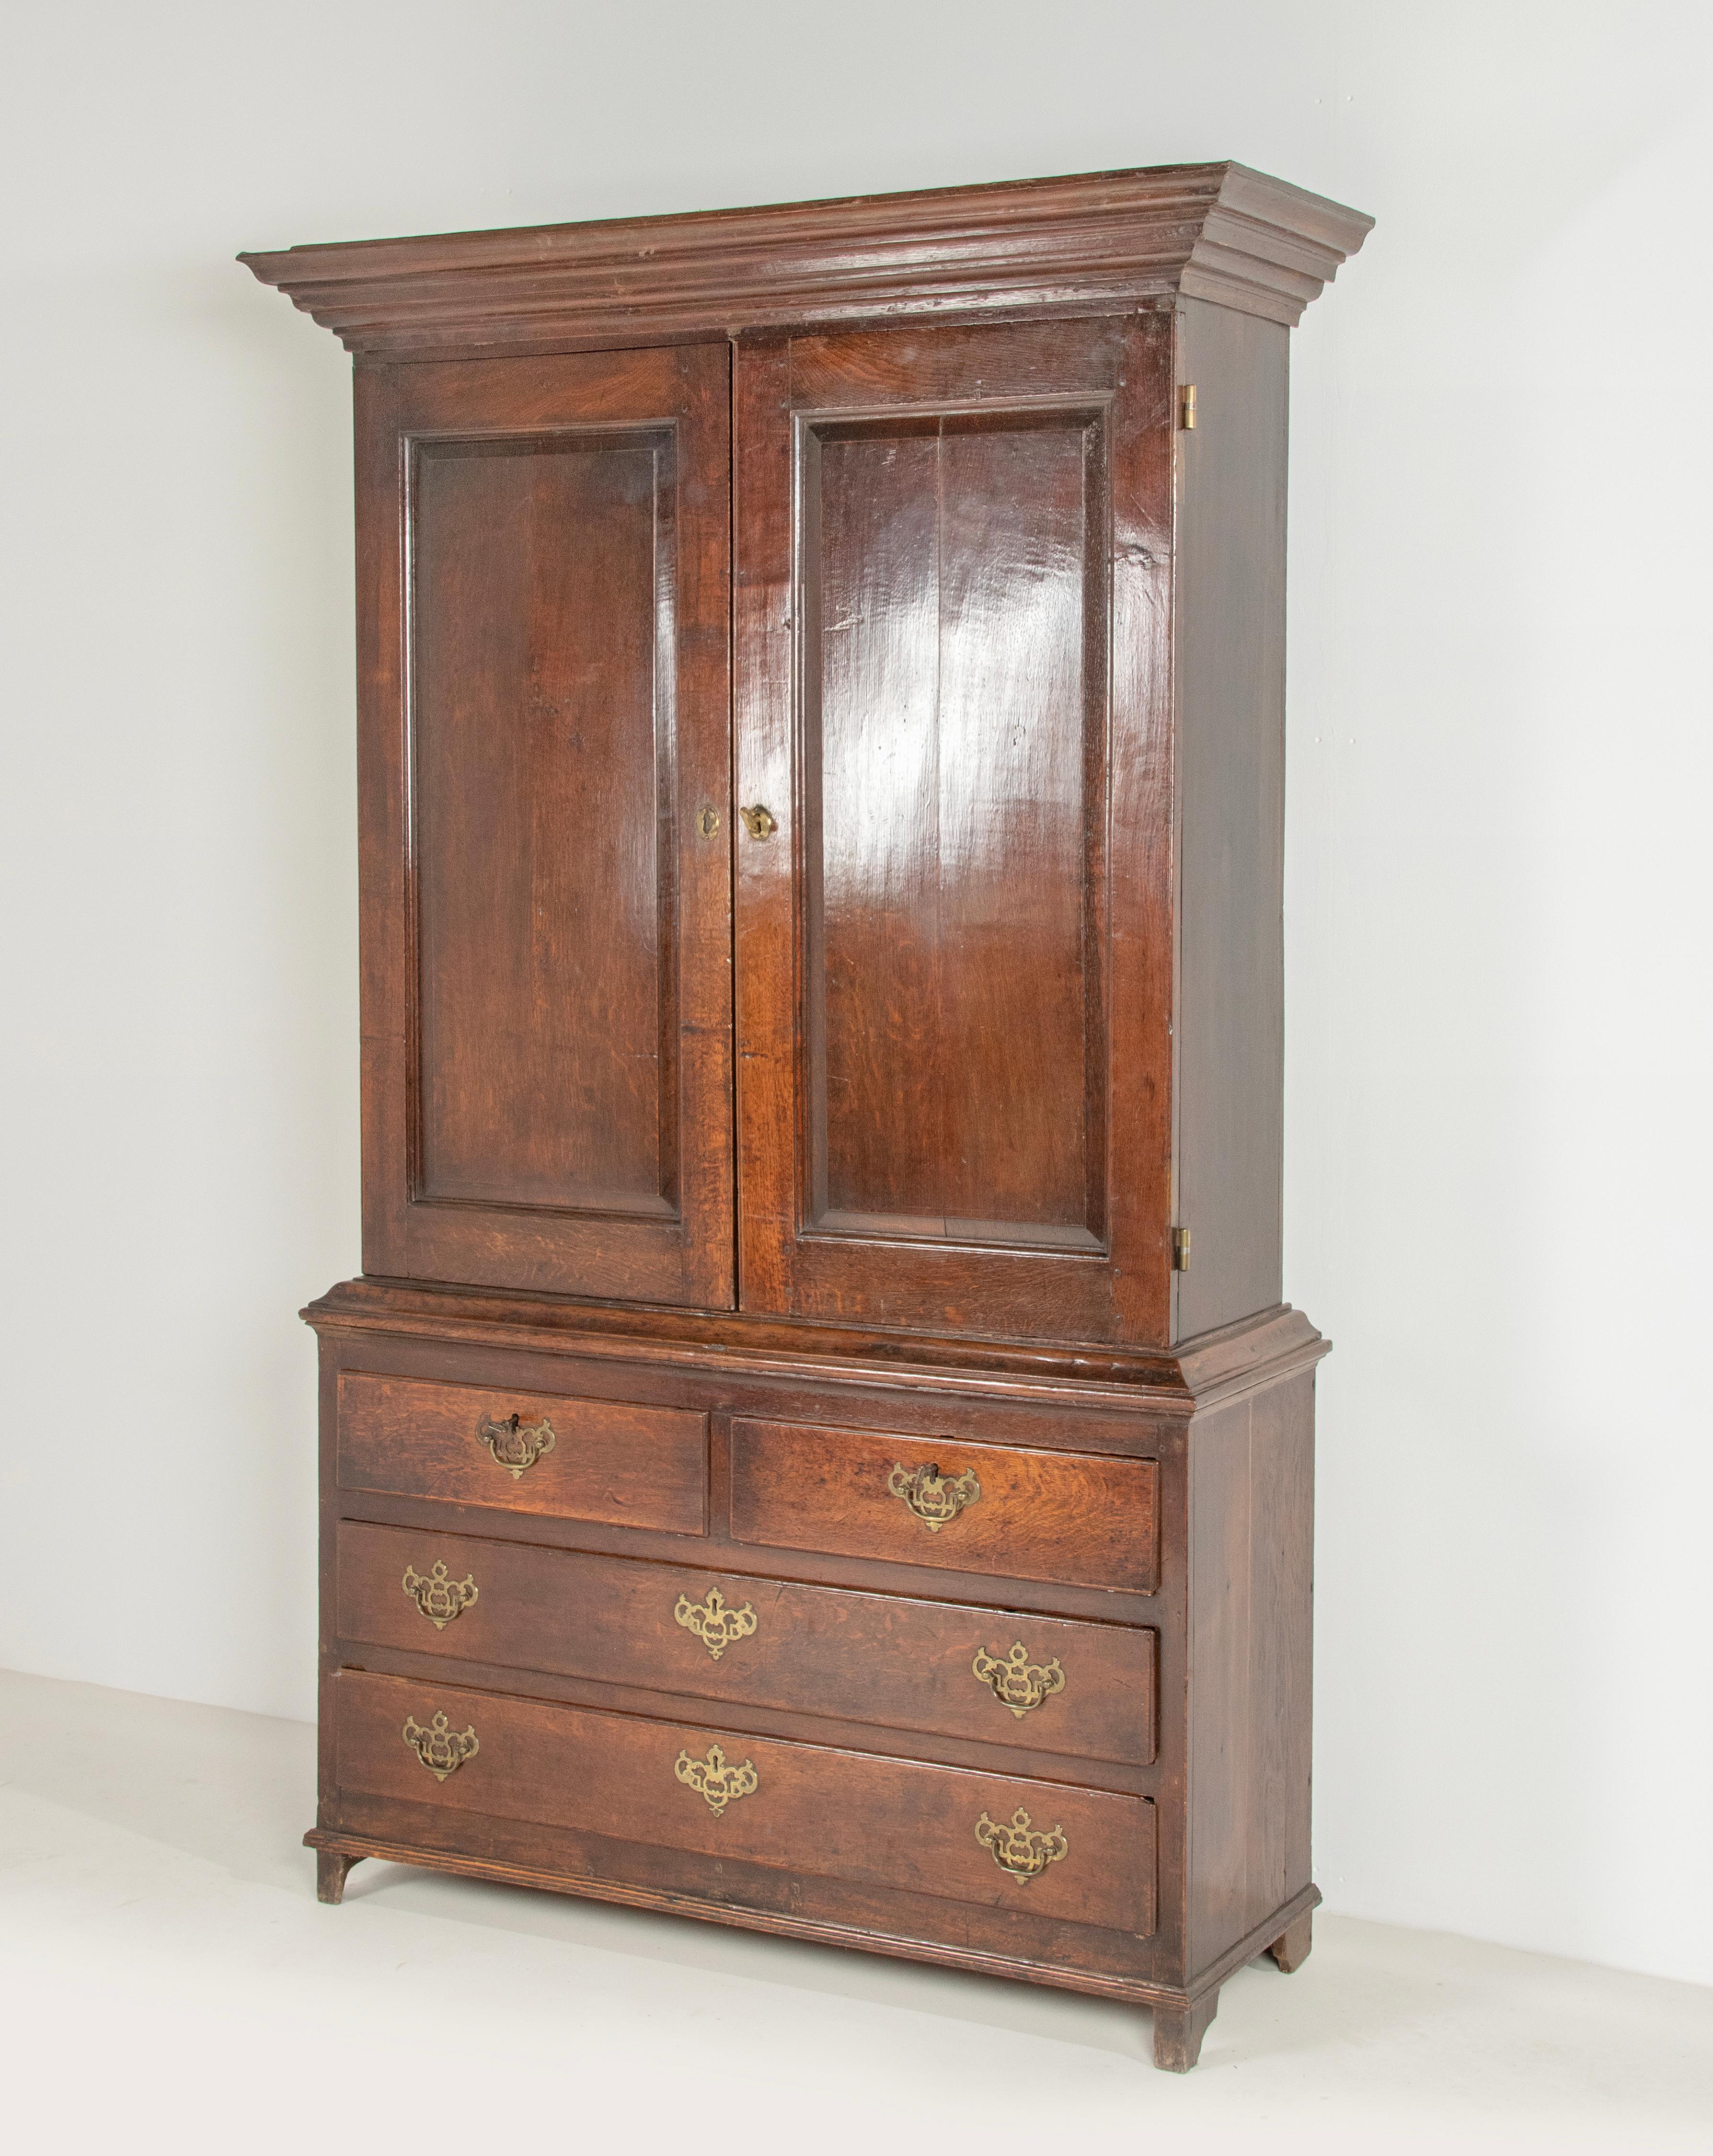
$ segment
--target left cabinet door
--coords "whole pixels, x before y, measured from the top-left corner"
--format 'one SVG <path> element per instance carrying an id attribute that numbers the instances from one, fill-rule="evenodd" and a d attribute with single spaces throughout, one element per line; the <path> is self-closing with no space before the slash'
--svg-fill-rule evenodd
<path id="1" fill-rule="evenodd" d="M 723 1308 L 733 1302 L 729 801 L 729 346 L 725 345 L 358 368 L 357 393 L 365 1269 L 369 1274 Z"/>

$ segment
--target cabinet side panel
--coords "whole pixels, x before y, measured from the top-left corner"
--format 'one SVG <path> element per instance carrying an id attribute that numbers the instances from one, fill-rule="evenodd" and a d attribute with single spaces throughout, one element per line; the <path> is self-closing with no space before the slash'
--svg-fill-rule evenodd
<path id="1" fill-rule="evenodd" d="M 1282 326 L 1201 302 L 1185 302 L 1179 322 L 1179 380 L 1196 386 L 1196 426 L 1179 434 L 1181 467 L 1176 540 L 1176 696 L 1181 817 L 1177 1221 L 1191 1229 L 1191 1265 L 1179 1279 L 1175 1338 L 1186 1339 L 1278 1303 L 1282 1292 L 1283 886 L 1288 332 Z"/>
<path id="2" fill-rule="evenodd" d="M 1192 1424 L 1190 1441 L 1188 1973 L 1191 1978 L 1309 1885 L 1312 1689 L 1313 1376 L 1303 1376 L 1251 1395 Z"/>

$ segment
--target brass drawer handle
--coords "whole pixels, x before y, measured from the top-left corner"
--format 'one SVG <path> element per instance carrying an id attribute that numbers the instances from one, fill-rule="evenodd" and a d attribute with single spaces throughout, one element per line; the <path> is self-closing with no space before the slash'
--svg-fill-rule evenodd
<path id="1" fill-rule="evenodd" d="M 702 1640 L 712 1660 L 718 1661 L 728 1646 L 755 1633 L 759 1622 L 752 1605 L 748 1603 L 735 1609 L 727 1604 L 718 1587 L 711 1587 L 705 1602 L 692 1604 L 684 1594 L 679 1596 L 674 1610 L 675 1622 Z"/>
<path id="2" fill-rule="evenodd" d="M 432 1717 L 430 1726 L 424 1729 L 409 1715 L 403 1728 L 404 1741 L 414 1749 L 423 1765 L 442 1784 L 465 1763 L 476 1756 L 481 1746 L 471 1725 L 462 1732 L 452 1732 L 445 1712 L 438 1711 Z"/>
<path id="3" fill-rule="evenodd" d="M 982 1491 L 975 1471 L 967 1470 L 953 1477 L 942 1477 L 937 1464 L 924 1464 L 910 1473 L 901 1462 L 893 1464 L 886 1485 L 889 1492 L 902 1501 L 929 1532 L 937 1533 L 942 1527 L 955 1520 L 965 1507 L 979 1501 Z"/>
<path id="4" fill-rule="evenodd" d="M 1046 1834 L 1032 1829 L 1030 1814 L 1020 1806 L 1009 1822 L 996 1824 L 983 1811 L 975 1829 L 976 1841 L 990 1851 L 997 1865 L 1011 1876 L 1026 1884 L 1067 1853 L 1068 1842 L 1059 1825 Z"/>
<path id="5" fill-rule="evenodd" d="M 991 1689 L 996 1699 L 1019 1719 L 1064 1688 L 1066 1679 L 1057 1656 L 1043 1666 L 1029 1663 L 1026 1645 L 1017 1641 L 1002 1660 L 993 1656 L 983 1648 L 978 1648 L 970 1668 L 975 1677 Z"/>
<path id="6" fill-rule="evenodd" d="M 717 1818 L 722 1814 L 728 1804 L 754 1792 L 759 1785 L 759 1774 L 749 1759 L 738 1765 L 728 1764 L 722 1747 L 712 1744 L 705 1759 L 697 1759 L 686 1750 L 680 1750 L 673 1769 L 678 1780 L 702 1797 Z"/>
<path id="7" fill-rule="evenodd" d="M 478 1599 L 478 1590 L 471 1573 L 461 1581 L 452 1581 L 444 1560 L 436 1560 L 427 1576 L 419 1574 L 408 1564 L 402 1582 L 404 1591 L 414 1599 L 420 1613 L 440 1630 Z"/>
<path id="8" fill-rule="evenodd" d="M 508 1469 L 515 1481 L 541 1458 L 553 1450 L 557 1440 L 550 1422 L 545 1416 L 537 1425 L 524 1424 L 520 1415 L 514 1412 L 510 1417 L 498 1422 L 485 1417 L 479 1419 L 476 1433 L 479 1440 L 487 1446 L 496 1463 Z"/>

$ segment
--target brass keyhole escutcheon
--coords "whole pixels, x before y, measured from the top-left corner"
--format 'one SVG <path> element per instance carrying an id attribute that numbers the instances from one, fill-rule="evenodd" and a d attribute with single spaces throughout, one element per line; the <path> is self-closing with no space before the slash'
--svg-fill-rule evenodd
<path id="1" fill-rule="evenodd" d="M 544 1415 L 538 1424 L 526 1425 L 517 1412 L 502 1421 L 484 1416 L 478 1419 L 476 1435 L 486 1446 L 497 1464 L 508 1469 L 515 1481 L 542 1457 L 555 1450 L 556 1438 L 550 1422 Z"/>
<path id="2" fill-rule="evenodd" d="M 768 808 L 759 804 L 739 808 L 738 814 L 750 837 L 756 840 L 764 840 L 778 829 L 777 821 Z"/>
<path id="3" fill-rule="evenodd" d="M 710 839 L 717 834 L 720 828 L 721 819 L 718 813 L 710 806 L 703 806 L 696 819 L 697 828 L 702 839 Z"/>

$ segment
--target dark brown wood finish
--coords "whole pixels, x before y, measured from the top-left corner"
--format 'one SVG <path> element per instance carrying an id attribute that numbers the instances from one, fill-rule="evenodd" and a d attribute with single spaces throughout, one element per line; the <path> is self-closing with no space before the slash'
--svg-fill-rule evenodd
<path id="1" fill-rule="evenodd" d="M 350 1865 L 373 1855 L 1084 1990 L 1152 2007 L 1158 2064 L 1192 2066 L 1227 1975 L 1263 1953 L 1289 1972 L 1308 1954 L 1314 1369 L 1327 1343 L 1280 1299 L 1282 769 L 1287 326 L 1368 230 L 1362 215 L 1224 163 L 675 218 L 316 248 L 244 259 L 357 352 L 366 1269 L 304 1313 L 322 1336 L 322 1681 L 316 1891 L 337 1902 Z"/>
<path id="2" fill-rule="evenodd" d="M 1372 228 L 1370 217 L 1238 164 L 1217 162 L 510 231 L 306 246 L 239 258 L 360 354 L 408 357 L 661 343 L 775 326 L 906 318 L 925 328 L 972 315 L 1120 313 L 1181 293 L 1292 325 Z"/>
<path id="3" fill-rule="evenodd" d="M 1281 1299 L 1282 1255 L 1285 538 L 1289 333 L 1281 325 L 1188 300 L 1178 314 L 1179 380 L 1196 384 L 1197 426 L 1180 432 L 1175 635 L 1181 834 L 1177 1141 L 1179 1218 L 1192 1225 L 1192 1265 L 1175 1279 L 1175 1337 L 1192 1338 Z"/>
<path id="4" fill-rule="evenodd" d="M 645 1405 L 538 1394 L 517 1388 L 438 1385 L 365 1373 L 347 1373 L 338 1380 L 337 1483 L 344 1492 L 436 1497 L 469 1506 L 700 1535 L 707 1525 L 707 1415 Z"/>
<path id="5" fill-rule="evenodd" d="M 372 1796 L 558 1827 L 784 1871 L 903 1890 L 914 1895 L 1147 1935 L 1154 1925 L 1153 1807 L 1144 1799 L 811 1747 L 759 1741 L 738 1731 L 606 1715 L 347 1670 L 333 1681 L 341 1787 Z M 1012 1823 L 1021 1810 L 1041 1834 L 1062 1833 L 1066 1848 L 1033 1878 L 1008 1873 L 978 1833 L 982 1823 Z M 450 1750 L 432 1750 L 437 1717 L 443 1716 Z M 721 1782 L 721 1759 L 742 1779 Z"/>
<path id="6" fill-rule="evenodd" d="M 1189 1453 L 1188 1655 L 1196 1687 L 1184 1728 L 1187 1768 L 1187 1957 L 1192 1973 L 1215 1959 L 1228 1939 L 1246 1932 L 1310 1887 L 1310 1743 L 1312 1730 L 1313 1377 L 1303 1377 L 1229 1404 L 1200 1422 Z"/>
<path id="7" fill-rule="evenodd" d="M 365 1263 L 372 1273 L 717 1306 L 733 1300 L 727 629 L 729 356 L 725 346 L 358 372 L 357 510 L 361 586 Z"/>
<path id="8" fill-rule="evenodd" d="M 1003 1747 L 1145 1766 L 1155 1756 L 1155 1636 L 1150 1631 L 820 1587 L 744 1573 L 712 1573 L 460 1536 L 343 1522 L 339 1527 L 337 1633 L 350 1648 L 383 1646 L 527 1673 L 553 1671 L 667 1695 L 766 1706 L 877 1727 L 957 1736 Z M 1025 1649 L 1019 1679 L 1007 1690 L 1005 1674 L 1018 1645 Z"/>
<path id="9" fill-rule="evenodd" d="M 731 1524 L 733 1540 L 1144 1593 L 1157 1584 L 1157 1463 L 972 1443 L 954 1437 L 929 1438 L 739 1419 L 730 1429 Z"/>
<path id="10" fill-rule="evenodd" d="M 779 829 L 738 846 L 741 1292 L 746 1309 L 1003 1336 L 1166 1342 L 1170 1323 L 1172 874 L 1170 661 L 1171 316 L 1097 322 L 795 338 L 738 352 L 736 439 L 739 802 L 765 805 Z M 1120 859 L 1109 860 L 1109 829 L 1129 834 Z"/>

